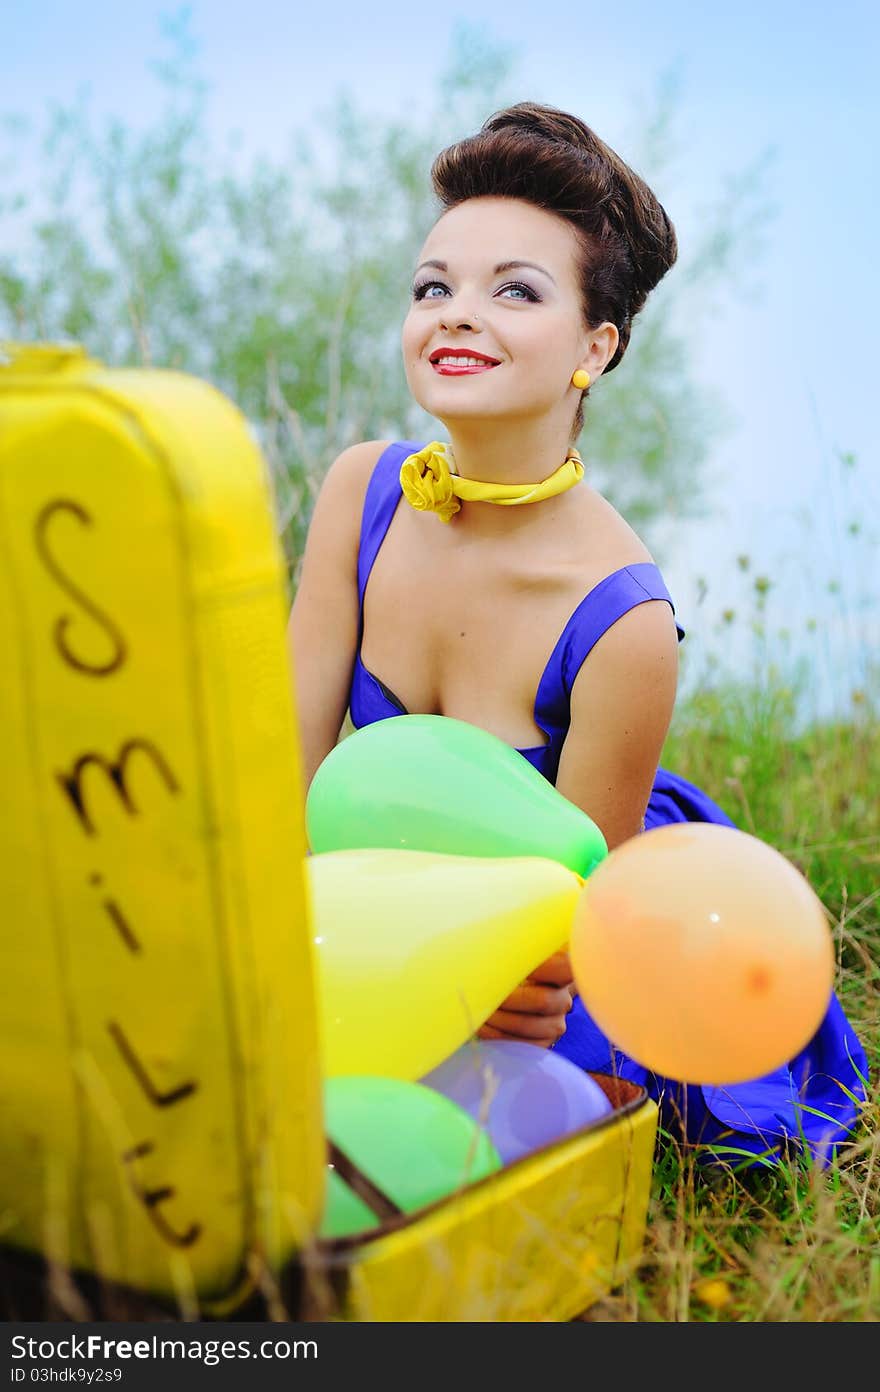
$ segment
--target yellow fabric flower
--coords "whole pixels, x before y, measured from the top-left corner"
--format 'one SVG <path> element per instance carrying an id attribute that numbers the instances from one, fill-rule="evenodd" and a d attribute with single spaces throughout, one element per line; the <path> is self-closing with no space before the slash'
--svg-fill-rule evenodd
<path id="1" fill-rule="evenodd" d="M 401 467 L 400 480 L 404 495 L 412 507 L 419 511 L 435 511 L 445 523 L 460 510 L 460 503 L 453 490 L 452 475 L 447 461 L 444 443 L 434 441 L 406 459 Z"/>

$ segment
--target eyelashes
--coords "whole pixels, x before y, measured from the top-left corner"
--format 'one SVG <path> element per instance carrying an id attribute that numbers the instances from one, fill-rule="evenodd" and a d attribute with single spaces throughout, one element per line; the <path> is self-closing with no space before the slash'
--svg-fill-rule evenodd
<path id="1" fill-rule="evenodd" d="M 425 299 L 427 289 L 438 285 L 443 289 L 449 289 L 444 283 L 437 280 L 428 280 L 412 285 L 412 295 L 414 300 L 419 301 Z M 514 289 L 524 291 L 531 302 L 540 302 L 541 297 L 527 285 L 521 282 L 516 281 L 507 283 L 501 287 L 498 293 L 508 290 Z"/>

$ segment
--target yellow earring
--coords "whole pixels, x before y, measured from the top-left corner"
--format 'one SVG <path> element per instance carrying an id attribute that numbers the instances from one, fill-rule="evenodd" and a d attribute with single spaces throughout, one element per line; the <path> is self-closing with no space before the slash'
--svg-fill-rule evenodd
<path id="1" fill-rule="evenodd" d="M 577 369 L 572 375 L 571 381 L 572 385 L 581 390 L 586 389 L 590 384 L 590 376 L 585 370 Z"/>

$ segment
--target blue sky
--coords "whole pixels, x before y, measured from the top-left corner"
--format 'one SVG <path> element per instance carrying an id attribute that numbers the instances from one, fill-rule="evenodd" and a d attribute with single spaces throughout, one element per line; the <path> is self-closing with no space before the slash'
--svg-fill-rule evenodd
<path id="1" fill-rule="evenodd" d="M 678 74 L 680 110 L 674 203 L 664 198 L 684 249 L 698 232 L 700 215 L 730 177 L 768 146 L 775 150 L 771 191 L 777 212 L 756 252 L 755 297 L 725 296 L 693 347 L 701 378 L 722 391 L 737 423 L 734 432 L 716 445 L 707 475 L 714 516 L 683 527 L 664 573 L 688 632 L 689 665 L 694 673 L 712 652 L 733 664 L 747 662 L 751 649 L 743 630 L 724 632 L 719 617 L 725 607 L 744 607 L 749 580 L 735 564 L 742 552 L 775 581 L 767 603 L 770 632 L 791 628 L 793 652 L 804 651 L 815 661 L 815 711 L 845 702 L 869 645 L 877 653 L 880 539 L 874 338 L 879 304 L 873 260 L 877 221 L 880 7 L 868 0 L 844 0 L 835 8 L 809 0 L 745 0 L 730 6 L 636 0 L 612 7 L 528 0 L 478 11 L 488 38 L 511 45 L 519 95 L 573 110 L 624 156 L 665 70 Z M 402 115 L 446 62 L 453 25 L 477 17 L 469 6 L 368 5 L 344 0 L 318 7 L 265 0 L 203 0 L 190 6 L 202 71 L 210 86 L 209 118 L 218 141 L 238 129 L 246 149 L 283 157 L 293 130 L 314 129 L 333 95 L 345 88 L 362 110 Z M 138 0 L 116 3 L 5 0 L 0 58 L 0 111 L 40 117 L 49 104 L 67 104 L 88 87 L 94 109 L 135 122 L 149 117 L 161 97 L 147 63 L 160 52 L 160 16 L 176 8 Z M 855 452 L 856 469 L 840 470 L 837 451 Z M 811 615 L 819 620 L 818 633 L 804 637 L 804 624 Z M 852 519 L 864 529 L 854 541 L 845 529 Z M 839 596 L 826 593 L 829 579 L 842 586 Z"/>

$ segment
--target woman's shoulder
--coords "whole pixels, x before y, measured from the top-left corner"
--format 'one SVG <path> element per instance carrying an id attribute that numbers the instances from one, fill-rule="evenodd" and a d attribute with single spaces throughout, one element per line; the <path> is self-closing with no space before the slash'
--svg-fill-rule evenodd
<path id="1" fill-rule="evenodd" d="M 672 636 L 676 647 L 685 631 L 670 627 L 668 605 L 635 603 L 637 596 L 665 599 L 675 608 L 662 572 L 642 537 L 603 495 L 591 487 L 579 544 L 569 566 L 573 594 L 581 596 L 572 612 L 572 622 L 580 621 L 585 635 L 592 633 L 599 620 L 617 628 L 615 640 L 625 651 L 628 643 L 649 644 L 655 640 L 665 648 Z M 615 623 L 625 612 L 629 615 L 625 625 Z M 606 652 L 616 644 L 605 644 Z"/>
<path id="2" fill-rule="evenodd" d="M 353 530 L 359 526 L 367 489 L 378 462 L 392 441 L 386 440 L 369 440 L 352 444 L 341 451 L 331 463 L 322 481 L 314 513 L 319 516 L 331 511 L 338 522 L 350 523 Z"/>
<path id="3" fill-rule="evenodd" d="M 386 439 L 357 442 L 343 449 L 334 459 L 327 472 L 326 482 L 344 483 L 350 486 L 357 481 L 362 481 L 365 487 L 377 463 L 384 453 L 394 442 Z"/>
<path id="4" fill-rule="evenodd" d="M 588 494 L 586 521 L 582 536 L 585 563 L 595 581 L 631 565 L 647 563 L 655 564 L 653 556 L 644 541 L 604 495 L 591 487 Z"/>
<path id="5" fill-rule="evenodd" d="M 356 443 L 343 449 L 332 461 L 320 485 L 309 524 L 306 553 L 331 556 L 335 565 L 341 556 L 356 556 L 364 503 L 369 482 L 378 461 L 391 442 L 386 440 L 370 440 Z"/>

